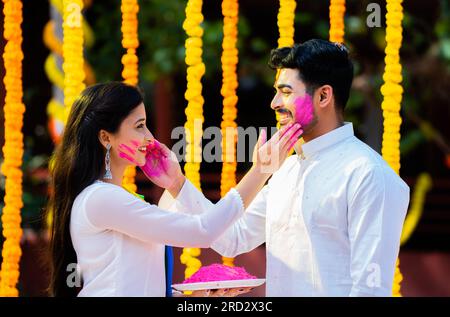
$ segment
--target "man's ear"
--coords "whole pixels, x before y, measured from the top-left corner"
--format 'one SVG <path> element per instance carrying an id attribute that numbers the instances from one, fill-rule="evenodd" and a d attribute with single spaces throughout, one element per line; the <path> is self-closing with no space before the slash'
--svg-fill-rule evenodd
<path id="1" fill-rule="evenodd" d="M 110 142 L 110 134 L 106 131 L 102 129 L 103 130 L 100 130 L 98 135 L 100 143 L 106 148 L 107 144 L 111 143 Z"/>
<path id="2" fill-rule="evenodd" d="M 326 85 L 322 86 L 316 90 L 319 96 L 319 107 L 324 108 L 330 105 L 333 98 L 333 88 L 329 85 Z"/>

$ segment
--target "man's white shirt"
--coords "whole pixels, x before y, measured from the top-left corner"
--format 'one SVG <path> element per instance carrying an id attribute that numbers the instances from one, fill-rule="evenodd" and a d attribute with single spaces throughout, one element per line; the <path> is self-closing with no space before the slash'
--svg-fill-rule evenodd
<path id="1" fill-rule="evenodd" d="M 266 242 L 266 296 L 391 296 L 394 271 L 399 249 L 400 236 L 409 201 L 409 187 L 387 164 L 380 155 L 354 136 L 352 123 L 345 123 L 343 126 L 302 145 L 302 156 L 296 155 L 289 157 L 249 206 L 246 211 L 211 247 L 223 256 L 232 257 L 248 252 Z M 166 191 L 161 199 L 160 207 L 188 213 L 206 211 L 212 204 L 190 182 L 179 194 L 175 202 Z"/>

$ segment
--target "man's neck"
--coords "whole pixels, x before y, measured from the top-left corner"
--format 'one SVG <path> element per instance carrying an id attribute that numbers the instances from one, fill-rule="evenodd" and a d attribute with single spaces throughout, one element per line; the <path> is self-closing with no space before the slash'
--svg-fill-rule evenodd
<path id="1" fill-rule="evenodd" d="M 320 126 L 316 125 L 313 129 L 306 134 L 303 135 L 303 140 L 304 138 L 305 143 L 317 138 L 334 130 L 344 125 L 344 121 L 336 121 L 329 124 L 325 124 Z"/>
<path id="2" fill-rule="evenodd" d="M 294 148 L 297 155 L 301 156 L 303 155 L 302 144 L 306 143 L 334 130 L 344 125 L 344 122 L 339 120 L 340 121 L 335 121 L 333 124 L 323 125 L 323 127 L 318 127 L 317 125 L 308 133 L 302 136 L 302 139 L 299 139 L 297 143 L 295 144 Z"/>

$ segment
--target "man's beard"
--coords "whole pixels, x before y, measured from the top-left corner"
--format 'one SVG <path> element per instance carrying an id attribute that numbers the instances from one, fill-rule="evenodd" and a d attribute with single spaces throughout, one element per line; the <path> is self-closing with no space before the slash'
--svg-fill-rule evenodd
<path id="1" fill-rule="evenodd" d="M 295 123 L 294 117 L 291 111 L 285 108 L 281 108 L 276 110 L 277 116 L 277 118 L 280 117 L 285 120 L 278 120 L 278 122 L 280 126 L 280 128 L 287 126 L 288 124 L 292 124 Z M 312 121 L 305 126 L 302 126 L 303 131 L 304 131 L 302 135 L 308 135 L 314 128 L 317 124 L 318 122 L 318 118 L 314 110 L 313 114 L 313 118 Z"/>

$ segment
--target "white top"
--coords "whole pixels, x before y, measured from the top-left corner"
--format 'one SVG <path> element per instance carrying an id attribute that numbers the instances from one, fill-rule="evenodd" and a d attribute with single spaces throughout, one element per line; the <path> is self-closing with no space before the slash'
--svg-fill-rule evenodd
<path id="1" fill-rule="evenodd" d="M 70 227 L 70 233 L 84 284 L 78 296 L 165 296 L 165 245 L 181 247 L 207 247 L 233 223 L 244 212 L 244 205 L 238 192 L 234 188 L 218 203 L 210 206 L 208 212 L 197 215 L 189 215 L 163 210 L 138 198 L 121 187 L 113 184 L 97 181 L 84 189 L 76 198 L 72 208 Z M 187 179 L 180 192 L 181 196 L 186 192 L 192 192 L 195 188 Z"/>
<path id="2" fill-rule="evenodd" d="M 266 242 L 266 296 L 391 296 L 395 264 L 398 255 L 401 232 L 409 201 L 409 188 L 402 180 L 386 163 L 381 156 L 354 136 L 352 124 L 347 122 L 345 125 L 302 145 L 304 159 L 296 155 L 289 157 L 280 169 L 272 177 L 269 182 L 257 196 L 241 218 L 212 245 L 213 249 L 225 256 L 232 257 L 249 251 Z M 211 204 L 200 192 L 195 191 L 188 197 L 181 195 L 177 198 L 187 211 L 207 210 Z M 168 200 L 169 196 L 165 193 L 162 197 Z"/>

